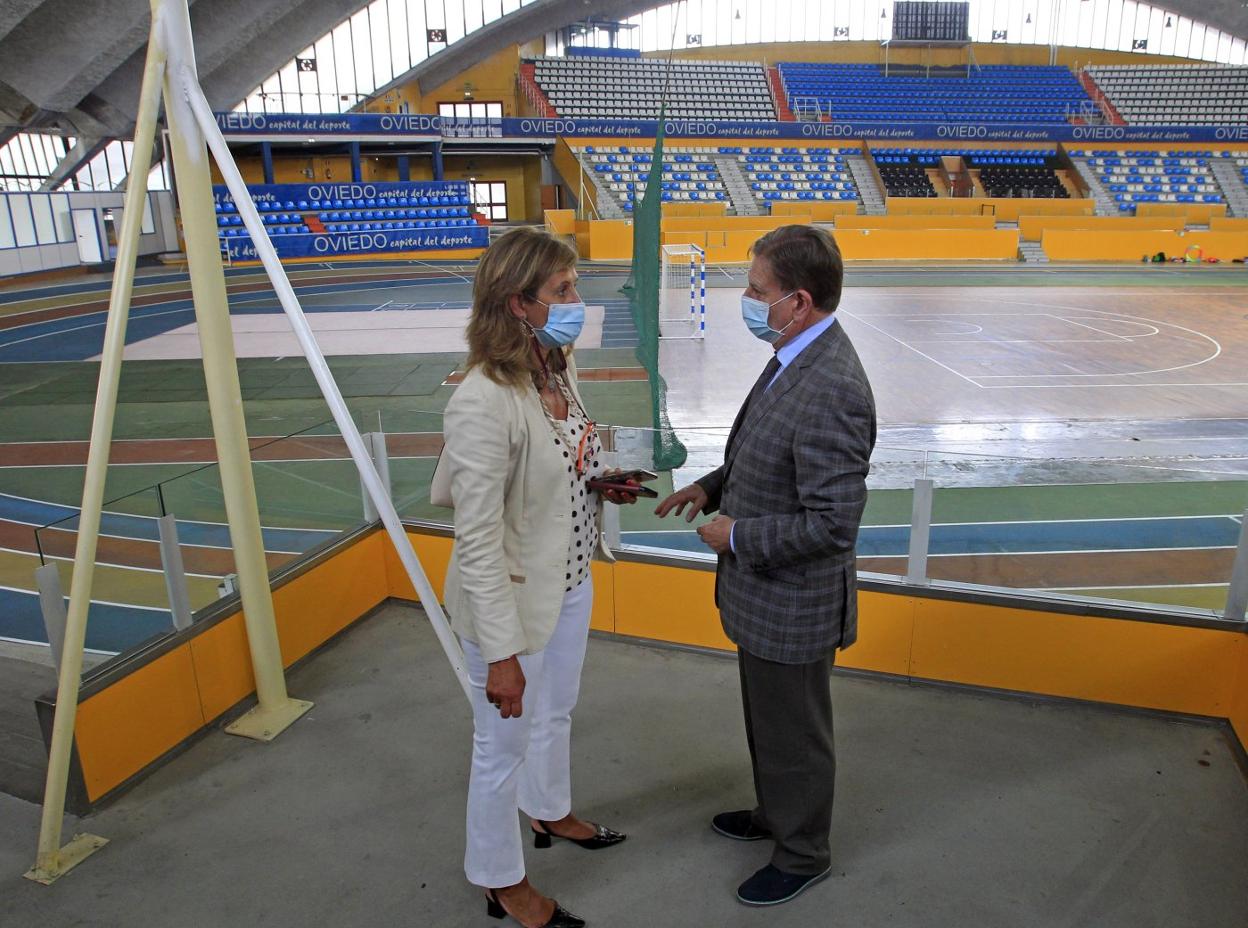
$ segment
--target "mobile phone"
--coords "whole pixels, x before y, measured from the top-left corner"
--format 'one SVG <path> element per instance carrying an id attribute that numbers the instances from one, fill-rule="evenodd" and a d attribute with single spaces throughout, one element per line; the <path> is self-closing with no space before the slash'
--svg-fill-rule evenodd
<path id="1" fill-rule="evenodd" d="M 627 483 L 620 479 L 624 475 L 612 475 L 611 478 L 592 479 L 586 482 L 589 488 L 600 492 L 613 490 L 634 495 L 640 497 L 657 498 L 659 494 L 651 488 Z"/>
<path id="2" fill-rule="evenodd" d="M 625 482 L 629 480 L 635 480 L 642 482 L 656 480 L 658 476 L 656 473 L 643 469 L 633 469 L 610 475 L 606 479 L 618 482 Z"/>

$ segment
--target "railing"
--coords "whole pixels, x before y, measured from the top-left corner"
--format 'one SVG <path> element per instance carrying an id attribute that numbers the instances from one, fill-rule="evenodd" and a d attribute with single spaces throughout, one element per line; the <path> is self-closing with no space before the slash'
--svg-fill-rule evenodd
<path id="1" fill-rule="evenodd" d="M 958 593 L 1007 593 L 1018 601 L 1118 609 L 1124 617 L 1192 619 L 1244 628 L 1248 583 L 1248 536 L 1244 527 L 1248 472 L 1193 467 L 1176 480 L 1174 469 L 1155 470 L 1146 462 L 1082 461 L 1074 480 L 1070 462 L 885 445 L 875 448 L 857 550 L 860 573 Z M 105 654 L 130 652 L 185 627 L 232 590 L 233 558 L 216 464 L 207 464 L 125 494 L 105 504 L 87 646 Z M 324 421 L 277 439 L 253 442 L 254 474 L 270 570 L 279 570 L 378 517 L 360 490 L 358 474 L 333 423 Z M 440 413 L 384 410 L 356 415 L 402 518 L 446 526 L 452 513 L 429 503 L 429 485 L 442 442 Z M 54 644 L 76 543 L 77 513 L 62 505 L 54 518 L 35 531 L 39 601 L 31 593 L 9 592 L 0 636 L 37 641 L 41 614 Z M 629 426 L 601 427 L 617 466 L 653 469 L 657 449 L 684 461 L 677 470 L 661 473 L 655 487 L 662 496 L 720 465 L 729 428 L 722 426 L 663 430 Z M 644 505 L 608 508 L 607 538 L 618 548 L 659 549 L 681 556 L 710 557 L 695 530 L 707 518 L 661 520 Z"/>
<path id="2" fill-rule="evenodd" d="M 554 108 L 550 104 L 544 93 L 537 84 L 533 74 L 534 66 L 530 64 L 522 64 L 518 72 L 517 79 L 521 89 L 529 103 L 536 111 L 536 115 L 543 118 L 550 118 L 556 115 Z"/>

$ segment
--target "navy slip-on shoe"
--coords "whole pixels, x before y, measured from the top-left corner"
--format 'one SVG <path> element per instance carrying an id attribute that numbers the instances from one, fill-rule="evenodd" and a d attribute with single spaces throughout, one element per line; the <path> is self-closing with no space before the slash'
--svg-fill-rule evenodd
<path id="1" fill-rule="evenodd" d="M 827 877 L 830 872 L 830 867 L 821 873 L 813 875 L 803 875 L 787 873 L 770 864 L 756 872 L 737 889 L 737 897 L 740 902 L 753 906 L 765 906 L 783 903 L 793 899 L 807 888 Z"/>
<path id="2" fill-rule="evenodd" d="M 769 830 L 756 826 L 753 822 L 753 813 L 749 810 L 742 810 L 719 813 L 712 818 L 712 828 L 720 834 L 733 839 L 743 841 L 753 841 L 773 837 Z"/>

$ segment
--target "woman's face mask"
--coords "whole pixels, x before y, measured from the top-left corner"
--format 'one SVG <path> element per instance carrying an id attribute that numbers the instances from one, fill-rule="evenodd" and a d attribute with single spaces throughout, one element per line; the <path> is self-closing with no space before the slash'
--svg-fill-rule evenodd
<path id="1" fill-rule="evenodd" d="M 769 312 L 770 308 L 794 295 L 795 291 L 769 304 L 744 295 L 740 298 L 743 319 L 752 334 L 768 343 L 773 344 L 781 338 L 786 330 L 794 323 L 795 317 L 791 319 L 781 330 L 772 329 L 769 323 Z"/>
<path id="2" fill-rule="evenodd" d="M 551 348 L 571 345 L 581 332 L 586 317 L 586 306 L 584 302 L 548 304 L 534 298 L 535 301 L 548 308 L 548 317 L 546 323 L 540 328 L 535 328 L 526 321 L 527 325 L 543 347 Z"/>

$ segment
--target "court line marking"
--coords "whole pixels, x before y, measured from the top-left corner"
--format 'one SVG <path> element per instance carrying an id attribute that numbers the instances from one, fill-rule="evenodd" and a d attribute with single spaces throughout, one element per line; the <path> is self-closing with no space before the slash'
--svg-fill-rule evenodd
<path id="1" fill-rule="evenodd" d="M 103 600 L 91 599 L 90 602 L 94 604 L 112 606 L 121 608 L 134 609 L 145 611 L 169 613 L 169 608 L 164 608 L 125 603 L 120 603 L 107 600 Z M 5 585 L 0 585 L 0 591 L 4 591 L 37 597 L 39 593 L 32 591 L 26 590 Z"/>
<path id="2" fill-rule="evenodd" d="M 1051 315 L 1052 318 L 1058 319 L 1069 324 L 1089 329 L 1096 332 L 1124 341 L 1131 341 L 1129 337 L 1123 336 L 1076 321 L 1073 319 L 1061 316 Z"/>
<path id="3" fill-rule="evenodd" d="M 97 559 L 94 563 L 98 566 L 105 566 L 115 569 L 161 574 L 165 572 L 162 567 L 145 567 L 137 565 L 119 563 Z M 26 558 L 40 558 L 38 553 L 5 547 L 0 547 L 0 554 L 8 554 Z M 75 560 L 74 556 L 52 555 L 44 553 L 44 561 L 57 561 L 72 565 Z M 198 573 L 190 571 L 184 571 L 186 576 L 210 580 L 221 580 L 224 575 Z M 206 547 L 197 545 L 188 545 L 188 547 Z M 208 550 L 226 550 L 219 548 L 211 548 Z"/>
<path id="4" fill-rule="evenodd" d="M 904 341 L 898 338 L 851 312 L 847 312 L 848 315 L 885 336 L 951 373 L 975 387 L 985 389 L 982 385 L 951 367 L 935 359 Z"/>
<path id="5" fill-rule="evenodd" d="M 1112 384 L 1017 384 L 1001 385 L 980 383 L 979 380 L 998 379 L 1028 380 L 1033 379 L 1149 376 L 1197 367 L 1215 360 L 1223 351 L 1220 341 L 1202 332 L 1174 323 L 1086 307 L 1057 306 L 1056 308 L 1099 314 L 1089 318 L 1118 319 L 1184 331 L 1214 345 L 1214 353 L 1201 360 L 1168 368 L 1117 373 L 1075 374 L 1070 373 L 1050 374 L 977 375 L 973 378 L 957 371 L 916 348 L 911 342 L 892 335 L 861 316 L 842 310 L 851 317 L 888 337 L 917 354 L 955 374 L 982 389 L 1006 389 L 1060 387 L 1141 386 L 1237 386 L 1242 384 L 1142 384 L 1134 383 Z M 942 313 L 924 314 L 935 316 L 1000 316 L 1006 318 L 1020 316 L 1046 316 L 1067 321 L 1052 312 L 1002 314 L 982 313 Z M 996 300 L 992 302 L 1039 308 L 1037 303 L 1013 300 Z M 1043 345 L 1043 341 L 1033 339 L 1032 344 Z"/>

